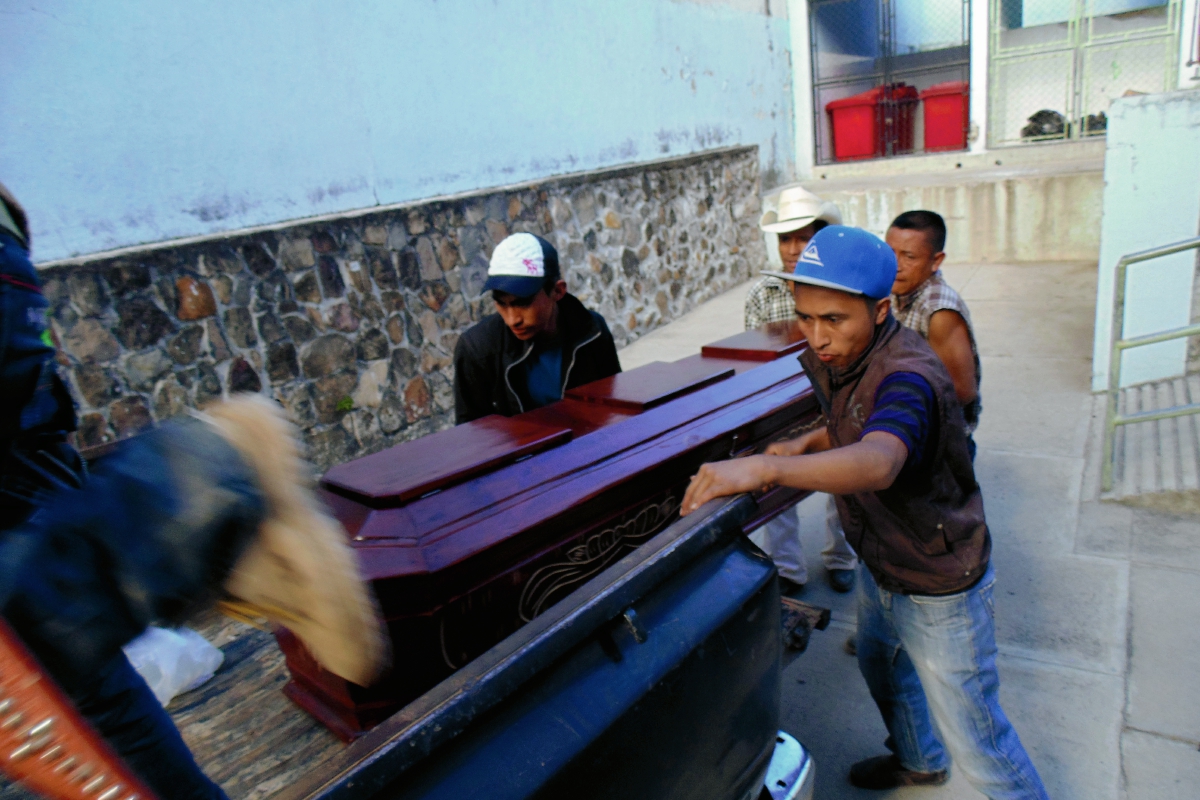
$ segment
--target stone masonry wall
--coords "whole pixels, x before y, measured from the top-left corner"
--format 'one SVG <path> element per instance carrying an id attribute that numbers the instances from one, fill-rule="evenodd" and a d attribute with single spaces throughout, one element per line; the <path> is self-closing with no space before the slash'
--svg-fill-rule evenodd
<path id="1" fill-rule="evenodd" d="M 167 243 L 118 254 L 46 265 L 42 277 L 61 362 L 80 404 L 80 446 L 99 446 L 235 392 L 264 392 L 280 401 L 303 431 L 314 462 L 320 469 L 453 424 L 452 355 L 458 335 L 493 309 L 482 288 L 492 247 L 511 232 L 530 231 L 556 244 L 570 291 L 606 317 L 619 347 L 751 276 L 767 258 L 757 228 L 759 181 L 757 148 L 750 147 L 570 176 L 532 184 L 187 242 Z"/>

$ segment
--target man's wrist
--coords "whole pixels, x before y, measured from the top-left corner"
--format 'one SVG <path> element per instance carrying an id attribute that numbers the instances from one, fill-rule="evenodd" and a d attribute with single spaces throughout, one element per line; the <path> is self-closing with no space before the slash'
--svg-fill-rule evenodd
<path id="1" fill-rule="evenodd" d="M 779 460 L 785 456 L 773 456 L 763 455 L 758 458 L 758 477 L 760 487 L 777 484 L 779 473 L 778 466 Z"/>

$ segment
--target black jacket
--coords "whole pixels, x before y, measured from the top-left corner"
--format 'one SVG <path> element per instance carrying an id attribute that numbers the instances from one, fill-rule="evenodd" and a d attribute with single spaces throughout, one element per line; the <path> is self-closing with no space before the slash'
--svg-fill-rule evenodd
<path id="1" fill-rule="evenodd" d="M 513 335 L 498 314 L 491 314 L 467 330 L 458 341 L 454 354 L 456 423 L 460 424 L 491 414 L 510 416 L 535 408 L 525 385 L 523 371 L 512 369 L 526 359 L 534 348 L 533 342 L 522 342 Z M 563 391 L 621 372 L 614 341 L 602 316 L 588 309 L 574 296 L 567 294 L 558 303 L 558 323 L 562 338 L 563 364 L 562 369 Z"/>

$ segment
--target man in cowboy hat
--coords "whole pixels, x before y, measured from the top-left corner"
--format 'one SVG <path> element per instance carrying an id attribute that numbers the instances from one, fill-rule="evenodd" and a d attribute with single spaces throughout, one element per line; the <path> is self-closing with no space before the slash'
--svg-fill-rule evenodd
<path id="1" fill-rule="evenodd" d="M 841 223 L 841 214 L 835 205 L 800 187 L 791 187 L 780 192 L 776 210 L 766 210 L 760 221 L 760 230 L 778 235 L 778 248 L 784 271 L 791 272 L 805 247 L 815 234 L 828 225 Z M 784 512 L 761 528 L 764 547 L 776 563 L 786 593 L 797 593 L 807 581 L 807 569 L 800 539 L 799 510 Z M 795 320 L 795 304 L 789 282 L 771 275 L 763 275 L 751 289 L 745 303 L 745 324 L 747 331 L 772 322 Z M 842 594 L 853 588 L 857 556 L 844 537 L 834 501 L 830 495 L 826 514 L 827 542 L 822 554 L 831 587 Z"/>

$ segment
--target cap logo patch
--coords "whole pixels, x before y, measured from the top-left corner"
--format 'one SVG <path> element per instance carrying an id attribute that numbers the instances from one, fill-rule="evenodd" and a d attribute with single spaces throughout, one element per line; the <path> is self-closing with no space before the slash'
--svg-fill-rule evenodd
<path id="1" fill-rule="evenodd" d="M 533 259 L 529 258 L 524 258 L 522 262 L 526 268 L 528 274 L 535 276 L 539 276 L 541 271 L 540 265 Z"/>
<path id="2" fill-rule="evenodd" d="M 803 251 L 799 261 L 820 266 L 824 266 L 821 260 L 816 245 L 811 245 Z"/>

